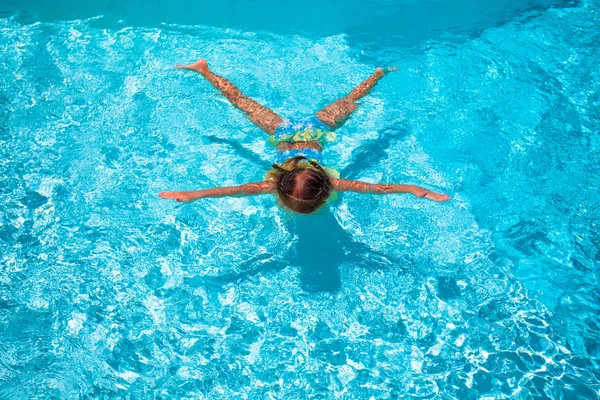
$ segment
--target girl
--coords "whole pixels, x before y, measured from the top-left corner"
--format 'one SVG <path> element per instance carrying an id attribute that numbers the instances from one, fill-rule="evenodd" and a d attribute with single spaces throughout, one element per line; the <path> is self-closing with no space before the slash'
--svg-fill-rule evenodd
<path id="1" fill-rule="evenodd" d="M 357 108 L 356 101 L 365 96 L 386 73 L 397 68 L 386 69 L 378 68 L 374 74 L 351 91 L 347 96 L 320 110 L 314 116 L 292 120 L 284 119 L 270 109 L 243 95 L 241 91 L 226 79 L 215 74 L 209 70 L 207 63 L 203 58 L 192 64 L 186 65 L 176 65 L 175 68 L 190 70 L 201 74 L 235 106 L 245 112 L 250 120 L 268 134 L 272 135 L 268 140 L 277 147 L 277 155 L 272 170 L 268 172 L 265 180 L 231 187 L 223 187 L 181 192 L 163 192 L 158 195 L 162 198 L 175 200 L 181 202 L 190 202 L 202 198 L 240 195 L 275 194 L 284 206 L 298 213 L 309 214 L 320 208 L 334 191 L 338 192 L 351 191 L 380 194 L 395 193 L 408 193 L 435 201 L 441 202 L 450 200 L 449 195 L 436 193 L 414 185 L 386 184 L 372 184 L 364 182 L 340 179 L 336 171 L 323 166 L 321 150 L 324 144 L 335 140 L 334 130 L 340 127 Z"/>

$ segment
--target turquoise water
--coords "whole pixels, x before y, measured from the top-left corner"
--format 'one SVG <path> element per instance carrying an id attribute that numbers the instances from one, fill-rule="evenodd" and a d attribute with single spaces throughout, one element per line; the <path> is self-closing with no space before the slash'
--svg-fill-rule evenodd
<path id="1" fill-rule="evenodd" d="M 600 5 L 595 0 L 575 4 L 518 8 L 482 26 L 473 23 L 383 46 L 374 37 L 354 33 L 286 32 L 223 26 L 111 22 L 109 16 L 60 21 L 42 14 L 11 12 L 0 23 L 0 398 L 410 398 L 540 398 L 595 399 L 600 398 L 600 241 L 599 224 L 600 142 Z M 156 193 L 261 180 L 275 155 L 262 133 L 200 77 L 171 69 L 171 65 L 205 56 L 215 71 L 231 79 L 249 95 L 287 116 L 308 114 L 346 93 L 379 66 L 397 65 L 400 70 L 384 78 L 325 152 L 325 158 L 347 178 L 417 184 L 452 195 L 453 202 L 439 204 L 401 195 L 379 196 L 344 194 L 327 211 L 306 218 L 285 213 L 270 197 L 208 199 L 185 205 L 159 199 Z"/>

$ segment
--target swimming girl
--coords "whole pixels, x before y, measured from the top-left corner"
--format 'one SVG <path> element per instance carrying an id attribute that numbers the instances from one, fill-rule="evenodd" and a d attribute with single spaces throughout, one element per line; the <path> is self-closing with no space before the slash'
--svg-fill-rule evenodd
<path id="1" fill-rule="evenodd" d="M 282 205 L 298 213 L 309 214 L 320 208 L 334 192 L 352 191 L 377 194 L 406 193 L 439 202 L 450 201 L 449 195 L 436 193 L 414 185 L 388 184 L 377 184 L 341 179 L 335 170 L 323 166 L 322 153 L 323 145 L 335 140 L 335 130 L 341 126 L 358 107 L 357 101 L 368 93 L 385 74 L 397 68 L 382 69 L 377 67 L 375 73 L 355 88 L 346 96 L 320 110 L 313 116 L 297 119 L 289 119 L 283 118 L 270 109 L 245 96 L 239 89 L 226 79 L 213 73 L 203 58 L 192 64 L 186 65 L 176 65 L 175 68 L 193 71 L 202 75 L 236 107 L 242 110 L 254 124 L 270 135 L 269 141 L 276 146 L 277 153 L 273 169 L 268 172 L 264 181 L 248 183 L 238 186 L 212 188 L 193 191 L 173 192 L 163 192 L 158 195 L 162 198 L 175 200 L 181 202 L 190 202 L 202 198 L 240 195 L 244 196 L 270 193 L 276 195 Z"/>

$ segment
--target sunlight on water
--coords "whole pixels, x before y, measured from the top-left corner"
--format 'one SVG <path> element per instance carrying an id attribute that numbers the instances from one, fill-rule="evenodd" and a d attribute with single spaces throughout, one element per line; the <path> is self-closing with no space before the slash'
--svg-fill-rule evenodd
<path id="1" fill-rule="evenodd" d="M 344 34 L 318 38 L 185 26 L 111 29 L 97 28 L 95 20 L 22 24 L 17 16 L 0 20 L 0 397 L 267 398 L 325 397 L 330 398 L 598 398 L 600 380 L 598 208 L 600 106 L 599 7 L 591 1 L 569 9 L 552 9 L 487 30 L 469 41 L 424 41 L 418 54 L 364 54 L 360 44 L 352 45 Z M 328 210 L 307 218 L 287 214 L 269 197 L 210 199 L 183 205 L 158 199 L 157 192 L 236 184 L 262 179 L 275 154 L 262 133 L 200 77 L 172 69 L 173 64 L 206 57 L 214 70 L 236 82 L 245 93 L 286 116 L 307 115 L 343 95 L 377 67 L 370 59 L 400 66 L 400 70 L 384 78 L 325 152 L 326 161 L 349 179 L 412 183 L 451 194 L 453 202 L 439 204 L 401 195 L 379 196 L 344 194 Z"/>

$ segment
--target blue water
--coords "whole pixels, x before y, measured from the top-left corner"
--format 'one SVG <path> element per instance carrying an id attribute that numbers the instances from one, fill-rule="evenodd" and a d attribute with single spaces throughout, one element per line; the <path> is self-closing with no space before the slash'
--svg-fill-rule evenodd
<path id="1" fill-rule="evenodd" d="M 526 3 L 480 23 L 481 8 L 468 22 L 450 14 L 446 30 L 420 36 L 411 29 L 394 34 L 411 36 L 406 43 L 376 42 L 391 28 L 373 27 L 373 35 L 355 33 L 338 21 L 339 32 L 295 32 L 216 23 L 113 21 L 110 16 L 60 20 L 42 11 L 7 10 L 0 29 L 0 398 L 310 398 L 525 398 L 599 399 L 600 395 L 600 195 L 600 4 L 592 0 L 574 4 Z M 288 116 L 311 113 L 344 94 L 379 66 L 397 65 L 400 70 L 385 77 L 338 134 L 339 141 L 326 149 L 325 158 L 347 178 L 374 181 L 412 183 L 451 194 L 452 202 L 440 204 L 402 195 L 376 196 L 345 193 L 328 210 L 307 218 L 287 214 L 269 197 L 207 199 L 186 205 L 158 199 L 157 192 L 237 184 L 262 178 L 274 155 L 261 133 L 199 76 L 171 69 L 171 65 L 202 57 L 219 73 L 231 79 L 250 96 Z"/>

